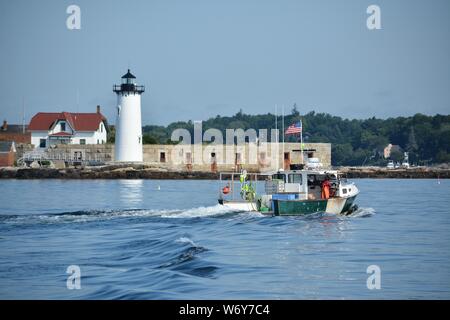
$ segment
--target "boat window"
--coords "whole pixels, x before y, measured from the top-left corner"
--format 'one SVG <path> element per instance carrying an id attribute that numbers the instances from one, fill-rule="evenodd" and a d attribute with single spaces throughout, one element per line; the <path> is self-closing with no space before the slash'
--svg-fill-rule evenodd
<path id="1" fill-rule="evenodd" d="M 288 182 L 291 183 L 295 183 L 302 184 L 302 175 L 300 174 L 289 174 L 288 177 Z"/>
<path id="2" fill-rule="evenodd" d="M 344 195 L 345 194 L 347 193 L 347 189 L 343 188 L 345 189 L 342 189 Z"/>
<path id="3" fill-rule="evenodd" d="M 272 180 L 282 180 L 284 183 L 285 179 L 285 178 L 283 174 L 276 174 L 272 175 Z"/>
<path id="4" fill-rule="evenodd" d="M 308 186 L 316 186 L 316 185 L 320 186 L 321 184 L 321 182 L 315 174 L 308 174 L 307 178 L 308 182 Z"/>

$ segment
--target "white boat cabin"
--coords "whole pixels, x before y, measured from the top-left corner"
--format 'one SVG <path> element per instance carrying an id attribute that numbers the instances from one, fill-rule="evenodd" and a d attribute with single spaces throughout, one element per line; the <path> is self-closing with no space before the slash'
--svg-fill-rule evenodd
<path id="1" fill-rule="evenodd" d="M 324 181 L 328 180 L 330 187 L 330 197 L 346 197 L 350 193 L 352 193 L 352 184 L 341 183 L 341 178 L 336 171 L 310 170 L 292 170 L 288 171 L 279 171 L 268 176 L 268 178 L 265 183 L 265 188 L 266 194 L 291 194 L 296 196 L 295 199 L 302 200 L 314 200 L 322 198 L 322 186 Z"/>

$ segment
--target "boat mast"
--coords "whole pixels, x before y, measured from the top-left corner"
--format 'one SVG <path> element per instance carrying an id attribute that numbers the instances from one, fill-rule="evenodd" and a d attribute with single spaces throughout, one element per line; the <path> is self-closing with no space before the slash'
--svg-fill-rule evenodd
<path id="1" fill-rule="evenodd" d="M 300 117 L 300 122 L 301 128 L 300 133 L 300 137 L 301 149 L 300 147 L 301 153 L 301 160 L 303 165 L 305 164 L 304 162 L 304 158 L 303 141 L 303 123 Z"/>

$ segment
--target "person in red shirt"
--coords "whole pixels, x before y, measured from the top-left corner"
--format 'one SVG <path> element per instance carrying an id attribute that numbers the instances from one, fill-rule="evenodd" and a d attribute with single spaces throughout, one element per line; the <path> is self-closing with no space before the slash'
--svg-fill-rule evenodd
<path id="1" fill-rule="evenodd" d="M 330 183 L 328 179 L 327 179 L 323 181 L 321 185 L 322 193 L 321 192 L 322 199 L 328 199 L 330 196 L 330 187 L 331 187 Z"/>

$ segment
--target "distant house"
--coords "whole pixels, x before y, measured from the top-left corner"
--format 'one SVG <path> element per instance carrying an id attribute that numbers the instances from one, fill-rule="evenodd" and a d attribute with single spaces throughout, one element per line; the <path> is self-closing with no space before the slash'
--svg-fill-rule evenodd
<path id="1" fill-rule="evenodd" d="M 36 148 L 45 149 L 57 144 L 77 144 L 81 145 L 94 144 L 104 144 L 107 140 L 107 129 L 108 127 L 106 118 L 100 113 L 100 106 L 97 106 L 97 113 L 71 113 L 67 112 L 55 113 L 45 113 L 41 112 L 36 114 L 31 120 L 28 129 L 31 133 L 31 142 Z"/>
<path id="2" fill-rule="evenodd" d="M 15 161 L 16 150 L 14 141 L 0 141 L 0 167 L 2 167 L 13 166 Z"/>
<path id="3" fill-rule="evenodd" d="M 13 141 L 17 144 L 18 143 L 23 143 L 30 144 L 31 142 L 31 135 L 29 131 L 28 133 L 27 126 L 14 124 L 9 124 L 5 119 L 0 127 L 0 141 Z"/>

